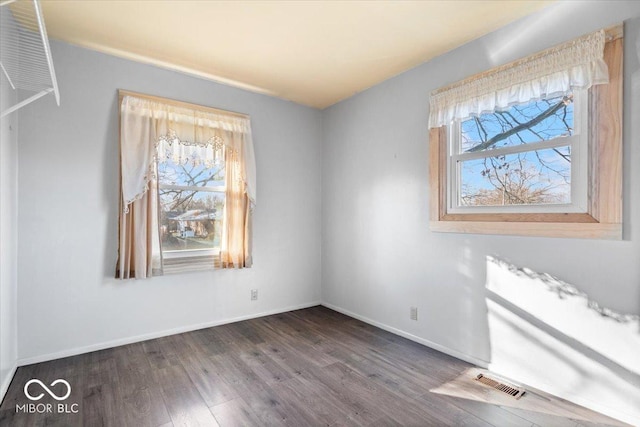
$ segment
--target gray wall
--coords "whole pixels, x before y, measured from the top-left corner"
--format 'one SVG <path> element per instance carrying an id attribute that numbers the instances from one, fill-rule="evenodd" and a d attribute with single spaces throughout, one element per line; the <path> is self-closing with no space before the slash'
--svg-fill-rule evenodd
<path id="1" fill-rule="evenodd" d="M 1 400 L 11 380 L 18 356 L 17 325 L 17 179 L 17 113 L 13 113 L 0 119 L 0 400 Z M 0 78 L 0 111 L 3 111 L 16 102 L 16 94 L 11 88 L 3 72 Z"/>
<path id="2" fill-rule="evenodd" d="M 626 313 L 640 313 L 640 143 L 640 70 L 638 58 L 640 23 L 637 19 L 627 22 L 625 46 L 624 161 L 624 241 L 537 238 L 439 233 L 429 232 L 428 132 L 427 125 L 429 93 L 436 88 L 519 58 L 588 32 L 640 16 L 640 2 L 610 2 L 562 2 L 432 60 L 338 104 L 324 111 L 322 236 L 323 275 L 322 300 L 327 304 L 472 361 L 489 362 L 491 353 L 485 299 L 486 256 L 492 255 L 539 272 L 546 272 L 576 286 L 604 306 Z M 409 306 L 418 306 L 418 322 L 409 320 Z"/>
<path id="3" fill-rule="evenodd" d="M 61 93 L 61 106 L 57 108 L 51 96 L 20 109 L 18 257 L 19 291 L 18 311 L 19 357 L 25 363 L 204 325 L 319 303 L 320 298 L 321 256 L 320 186 L 321 182 L 321 111 L 178 73 L 113 57 L 53 41 L 52 50 Z M 201 272 L 140 280 L 118 281 L 113 278 L 117 253 L 118 191 L 118 94 L 119 88 L 251 114 L 258 173 L 257 204 L 254 219 L 254 268 L 244 270 Z M 250 289 L 259 289 L 259 301 L 250 302 Z"/>

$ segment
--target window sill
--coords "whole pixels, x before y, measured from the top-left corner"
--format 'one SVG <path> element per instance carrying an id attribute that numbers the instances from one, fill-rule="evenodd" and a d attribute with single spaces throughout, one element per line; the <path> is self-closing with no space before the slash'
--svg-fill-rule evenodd
<path id="1" fill-rule="evenodd" d="M 622 224 L 592 223 L 569 223 L 547 222 L 516 222 L 476 221 L 430 221 L 430 230 L 436 232 L 461 233 L 526 236 L 568 238 L 578 238 L 601 239 L 618 240 L 622 239 Z"/>
<path id="2" fill-rule="evenodd" d="M 218 256 L 210 255 L 203 256 L 194 256 L 180 257 L 164 258 L 163 265 L 163 275 L 178 274 L 187 272 L 204 271 L 208 271 L 220 268 L 220 260 Z"/>

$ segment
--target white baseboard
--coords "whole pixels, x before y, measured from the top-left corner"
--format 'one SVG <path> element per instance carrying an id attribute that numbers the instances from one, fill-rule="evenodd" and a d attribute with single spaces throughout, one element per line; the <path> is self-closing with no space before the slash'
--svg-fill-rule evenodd
<path id="1" fill-rule="evenodd" d="M 140 335 L 113 340 L 70 349 L 57 352 L 20 359 L 17 362 L 17 366 L 24 366 L 36 363 L 44 362 L 62 358 L 115 347 L 167 336 L 237 322 L 295 310 L 307 308 L 320 305 L 320 302 L 309 303 L 253 314 L 191 325 Z"/>
<path id="2" fill-rule="evenodd" d="M 114 340 L 37 356 L 19 359 L 13 370 L 14 374 L 17 366 L 24 366 L 58 359 L 134 343 L 191 331 L 257 318 L 320 305 L 341 313 L 426 346 L 451 356 L 484 368 L 488 368 L 488 362 L 473 357 L 395 328 L 326 302 L 313 302 L 304 304 L 253 314 L 192 325 Z M 5 392 L 13 375 L 6 384 L 2 384 L 2 393 Z"/>
<path id="3" fill-rule="evenodd" d="M 2 402 L 5 396 L 10 384 L 12 380 L 15 375 L 18 365 L 15 361 L 12 367 L 9 371 L 9 375 L 5 378 L 4 379 L 0 385 L 0 403 Z"/>
<path id="4" fill-rule="evenodd" d="M 322 305 L 328 308 L 359 320 L 410 340 L 424 345 L 448 355 L 475 365 L 486 369 L 490 363 L 488 362 L 460 352 L 446 347 L 436 343 L 414 335 L 401 330 L 373 320 L 329 303 L 323 302 Z"/>

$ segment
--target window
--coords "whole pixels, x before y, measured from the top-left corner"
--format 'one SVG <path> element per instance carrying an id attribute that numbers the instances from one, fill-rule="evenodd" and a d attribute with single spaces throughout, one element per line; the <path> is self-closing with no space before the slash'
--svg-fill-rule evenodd
<path id="1" fill-rule="evenodd" d="M 158 163 L 158 187 L 160 207 L 160 230 L 162 254 L 166 264 L 178 258 L 209 257 L 215 260 L 220 251 L 225 195 L 224 161 L 220 160 L 216 164 L 208 165 L 200 163 L 195 159 L 182 163 L 169 159 Z M 167 156 L 163 153 L 159 153 L 159 159 Z"/>
<path id="2" fill-rule="evenodd" d="M 145 278 L 157 275 L 215 268 L 246 268 L 252 266 L 252 214 L 255 203 L 256 172 L 249 116 L 198 105 L 124 91 L 120 91 L 120 181 L 121 209 L 119 221 L 119 242 L 116 278 Z"/>
<path id="3" fill-rule="evenodd" d="M 431 230 L 435 231 L 492 234 L 509 234 L 556 237 L 621 238 L 622 184 L 621 166 L 622 162 L 622 26 L 581 38 L 435 91 L 431 98 L 430 129 Z"/>
<path id="4" fill-rule="evenodd" d="M 456 120 L 449 128 L 448 160 L 449 184 L 448 195 L 449 205 L 447 211 L 452 213 L 483 212 L 587 212 L 587 167 L 588 133 L 587 92 L 583 91 L 517 104 L 504 111 L 497 111 L 462 120 Z"/>

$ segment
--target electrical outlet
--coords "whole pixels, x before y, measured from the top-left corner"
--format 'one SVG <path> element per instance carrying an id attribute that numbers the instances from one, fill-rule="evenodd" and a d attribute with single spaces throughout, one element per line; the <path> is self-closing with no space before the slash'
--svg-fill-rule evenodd
<path id="1" fill-rule="evenodd" d="M 418 315 L 418 311 L 417 307 L 410 307 L 410 319 L 416 321 L 417 321 Z"/>
<path id="2" fill-rule="evenodd" d="M 256 289 L 252 289 L 251 292 L 251 300 L 254 301 L 258 299 L 258 290 Z"/>

